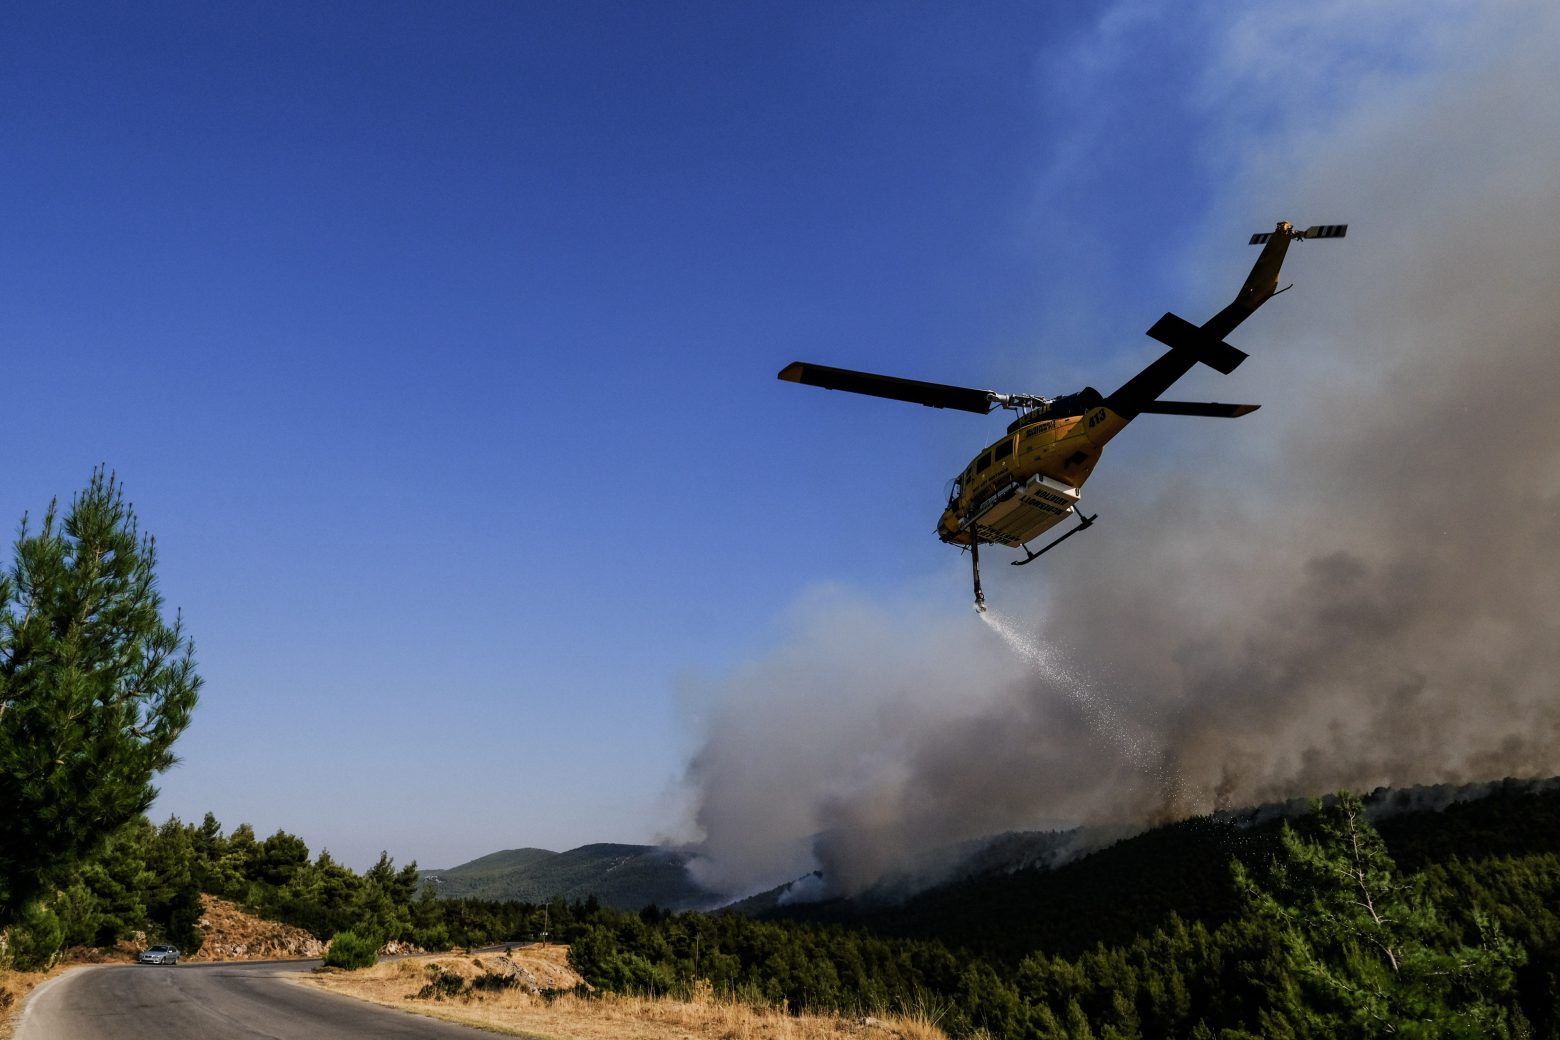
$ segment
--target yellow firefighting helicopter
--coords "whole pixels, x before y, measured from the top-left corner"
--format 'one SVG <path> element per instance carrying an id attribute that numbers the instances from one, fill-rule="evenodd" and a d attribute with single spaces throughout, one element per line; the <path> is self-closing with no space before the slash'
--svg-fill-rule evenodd
<path id="1" fill-rule="evenodd" d="M 986 414 L 999 407 L 1019 412 L 1002 439 L 984 448 L 950 484 L 950 493 L 936 532 L 943 542 L 970 548 L 976 609 L 986 609 L 979 568 L 979 546 L 985 541 L 1023 550 L 1025 558 L 1010 563 L 1024 566 L 1096 521 L 1079 510 L 1080 489 L 1093 470 L 1105 445 L 1139 414 L 1157 414 L 1235 418 L 1256 410 L 1259 405 L 1161 401 L 1160 396 L 1199 362 L 1227 375 L 1249 356 L 1223 339 L 1278 292 L 1279 270 L 1291 240 L 1345 237 L 1348 225 L 1319 225 L 1300 230 L 1281 220 L 1272 232 L 1253 234 L 1250 244 L 1264 247 L 1235 300 L 1199 327 L 1172 313 L 1166 313 L 1146 333 L 1170 349 L 1108 396 L 1091 387 L 1055 398 L 997 392 L 866 373 L 795 361 L 777 375 L 782 380 L 926 405 Z M 1079 524 L 1037 550 L 1030 550 L 1027 543 L 1075 513 Z"/>

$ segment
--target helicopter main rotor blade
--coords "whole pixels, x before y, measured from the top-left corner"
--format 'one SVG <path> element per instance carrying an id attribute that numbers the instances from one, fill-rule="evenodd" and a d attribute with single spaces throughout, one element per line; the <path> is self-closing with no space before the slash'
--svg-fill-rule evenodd
<path id="1" fill-rule="evenodd" d="M 937 408 L 951 408 L 983 414 L 989 413 L 998 402 L 998 395 L 989 391 L 880 375 L 801 362 L 794 362 L 779 372 L 778 379 L 826 388 L 915 403 Z"/>
<path id="2" fill-rule="evenodd" d="M 1172 415 L 1233 418 L 1243 416 L 1258 409 L 1259 405 L 1249 404 L 1199 403 L 1159 400 L 1140 407 L 1137 411 L 1141 414 L 1163 414 Z"/>

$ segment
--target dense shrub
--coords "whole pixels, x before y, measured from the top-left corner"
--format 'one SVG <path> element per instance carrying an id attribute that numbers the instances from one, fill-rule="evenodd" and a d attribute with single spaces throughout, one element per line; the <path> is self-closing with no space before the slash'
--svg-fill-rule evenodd
<path id="1" fill-rule="evenodd" d="M 325 965 L 352 970 L 373 966 L 377 962 L 379 942 L 371 937 L 361 936 L 351 931 L 339 931 L 334 936 L 324 958 Z"/>
<path id="2" fill-rule="evenodd" d="M 64 927 L 58 917 L 46 907 L 34 902 L 23 908 L 16 923 L 7 932 L 3 958 L 9 962 L 8 966 L 20 971 L 45 970 L 54 963 L 61 949 L 64 937 Z"/>

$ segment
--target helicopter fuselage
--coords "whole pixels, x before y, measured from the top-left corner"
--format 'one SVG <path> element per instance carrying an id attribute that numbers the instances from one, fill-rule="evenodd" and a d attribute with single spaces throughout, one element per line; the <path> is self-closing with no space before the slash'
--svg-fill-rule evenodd
<path id="1" fill-rule="evenodd" d="M 1011 424 L 1006 435 L 978 454 L 954 481 L 948 502 L 936 529 L 940 539 L 948 544 L 970 545 L 972 538 L 1018 547 L 1071 515 L 1082 485 L 1092 473 L 1105 445 L 1130 421 L 1108 408 L 1097 390 L 1088 389 L 1053 402 L 1050 407 L 1029 411 Z"/>

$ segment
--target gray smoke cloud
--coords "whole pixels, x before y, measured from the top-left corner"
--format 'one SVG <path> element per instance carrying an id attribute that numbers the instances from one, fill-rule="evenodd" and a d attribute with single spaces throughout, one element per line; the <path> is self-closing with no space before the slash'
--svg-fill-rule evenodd
<path id="1" fill-rule="evenodd" d="M 1113 827 L 1332 790 L 1560 774 L 1560 240 L 1560 74 L 1551 56 L 1560 15 L 1488 4 L 1482 17 L 1416 40 L 1420 69 L 1354 80 L 1352 96 L 1316 116 L 1304 101 L 1341 89 L 1316 80 L 1301 89 L 1272 80 L 1272 44 L 1253 15 L 1229 27 L 1216 47 L 1208 104 L 1250 97 L 1250 110 L 1282 114 L 1284 143 L 1245 163 L 1231 201 L 1187 255 L 1189 282 L 1208 287 L 1205 301 L 1176 308 L 1198 321 L 1226 301 L 1242 275 L 1225 262 L 1253 218 L 1352 223 L 1348 240 L 1295 245 L 1285 272 L 1300 288 L 1275 300 L 1234 337 L 1254 358 L 1208 398 L 1262 401 L 1263 411 L 1228 425 L 1147 416 L 1121 437 L 1084 496 L 1110 523 L 1048 559 L 1044 583 L 1001 573 L 989 591 L 1026 658 L 957 603 L 906 610 L 943 593 L 910 588 L 891 606 L 836 588 L 799 603 L 788 640 L 715 690 L 704 743 L 688 770 L 705 854 L 694 867 L 706 885 L 737 893 L 821 867 L 829 890 L 849 894 L 897 873 L 926 869 L 928 853 L 980 835 L 1081 820 Z M 1330 24 L 1322 6 L 1312 44 L 1347 34 L 1345 7 Z"/>

